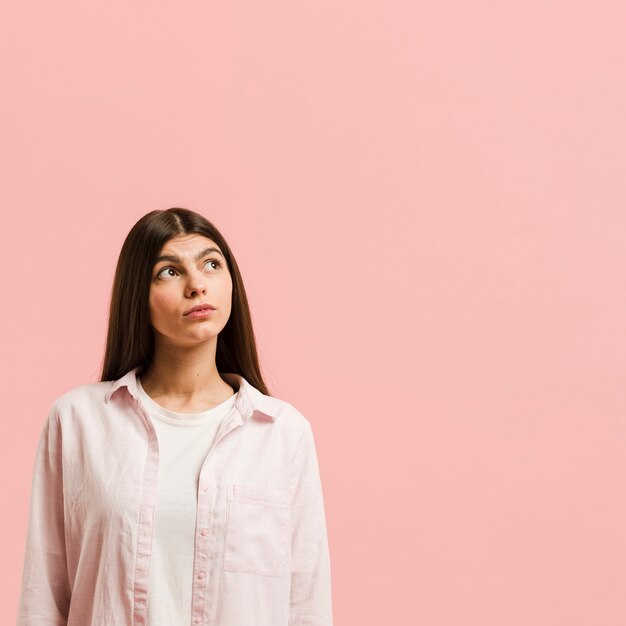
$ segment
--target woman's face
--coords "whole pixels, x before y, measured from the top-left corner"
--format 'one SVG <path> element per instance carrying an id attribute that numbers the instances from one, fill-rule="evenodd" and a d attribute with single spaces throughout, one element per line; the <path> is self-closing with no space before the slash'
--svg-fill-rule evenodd
<path id="1" fill-rule="evenodd" d="M 224 258 L 217 244 L 207 237 L 197 234 L 175 236 L 164 245 L 152 272 L 149 300 L 151 323 L 156 333 L 176 344 L 191 345 L 217 336 L 227 323 L 231 310 L 232 280 Z M 195 317 L 184 314 L 191 308 L 201 304 L 209 304 L 216 308 L 203 317 Z"/>

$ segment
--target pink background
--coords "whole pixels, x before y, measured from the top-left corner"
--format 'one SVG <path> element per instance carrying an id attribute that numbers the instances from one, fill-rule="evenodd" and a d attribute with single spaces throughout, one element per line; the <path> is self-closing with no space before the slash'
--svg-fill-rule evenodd
<path id="1" fill-rule="evenodd" d="M 223 231 L 238 258 L 250 298 L 263 366 L 271 391 L 296 405 L 313 423 L 325 492 L 332 566 L 335 624 L 362 626 L 616 626 L 626 623 L 626 308 L 625 277 L 626 13 L 620 2 L 427 2 L 318 0 L 314 2 L 159 3 L 16 3 L 4 9 L 0 41 L 3 70 L 2 131 L 3 251 L 1 477 L 2 624 L 14 622 L 37 435 L 53 398 L 79 384 L 96 381 L 103 352 L 111 278 L 123 239 L 135 220 L 150 210 L 180 205 L 202 212 Z"/>

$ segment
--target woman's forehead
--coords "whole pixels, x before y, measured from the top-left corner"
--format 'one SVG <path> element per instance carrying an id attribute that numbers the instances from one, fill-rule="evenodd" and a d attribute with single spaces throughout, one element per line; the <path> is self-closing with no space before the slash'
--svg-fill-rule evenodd
<path id="1" fill-rule="evenodd" d="M 160 255 L 174 256 L 198 259 L 211 252 L 217 252 L 223 255 L 217 243 L 211 239 L 202 235 L 195 234 L 187 235 L 177 236 L 167 241 L 163 246 L 161 250 Z"/>

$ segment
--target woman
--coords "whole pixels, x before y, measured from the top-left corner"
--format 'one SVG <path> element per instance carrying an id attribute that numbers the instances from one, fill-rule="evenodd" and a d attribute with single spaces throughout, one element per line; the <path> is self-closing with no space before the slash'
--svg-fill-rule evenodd
<path id="1" fill-rule="evenodd" d="M 271 396 L 261 376 L 246 293 L 235 258 L 220 232 L 200 214 L 180 208 L 149 212 L 134 225 L 123 244 L 114 279 L 106 350 L 100 382 L 78 386 L 55 399 L 42 430 L 35 462 L 17 626 L 141 626 L 186 626 L 195 624 L 227 626 L 332 626 L 330 563 L 321 483 L 311 423 L 291 404 Z"/>

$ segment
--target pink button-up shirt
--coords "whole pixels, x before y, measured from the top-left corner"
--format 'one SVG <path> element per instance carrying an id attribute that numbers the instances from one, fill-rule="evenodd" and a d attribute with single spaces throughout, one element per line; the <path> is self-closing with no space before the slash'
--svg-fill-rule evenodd
<path id="1" fill-rule="evenodd" d="M 158 440 L 151 420 L 137 395 L 138 366 L 117 380 L 79 386 L 56 398 L 44 424 L 36 453 L 17 626 L 146 626 L 148 585 L 159 460 Z M 190 626 L 332 626 L 330 561 L 321 481 L 311 423 L 290 403 L 263 394 L 238 374 L 221 373 L 237 391 L 234 408 L 224 417 L 200 472 L 198 482 Z"/>

